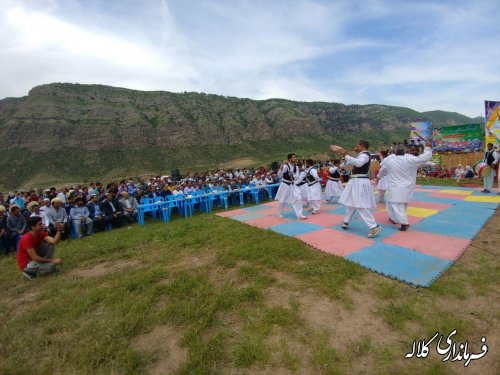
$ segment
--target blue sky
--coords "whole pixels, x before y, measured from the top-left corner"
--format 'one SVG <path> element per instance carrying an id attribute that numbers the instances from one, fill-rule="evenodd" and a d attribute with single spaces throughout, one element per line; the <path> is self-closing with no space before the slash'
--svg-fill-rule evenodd
<path id="1" fill-rule="evenodd" d="M 279 98 L 306 101 L 325 101 L 349 104 L 384 104 L 408 107 L 420 111 L 440 109 L 477 117 L 484 111 L 484 100 L 500 100 L 500 1 L 371 1 L 233 1 L 145 0 L 141 1 L 55 0 L 0 0 L 0 98 L 24 96 L 35 85 L 54 82 L 95 83 L 143 90 L 192 91 L 256 99 Z"/>

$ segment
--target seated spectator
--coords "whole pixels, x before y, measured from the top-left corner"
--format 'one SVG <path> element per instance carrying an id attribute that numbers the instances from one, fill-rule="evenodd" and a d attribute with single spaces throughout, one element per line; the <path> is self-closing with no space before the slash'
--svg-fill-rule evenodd
<path id="1" fill-rule="evenodd" d="M 87 203 L 86 207 L 88 208 L 89 212 L 89 216 L 93 223 L 94 229 L 100 231 L 104 231 L 109 221 L 108 220 L 103 213 L 101 209 L 101 204 L 99 201 L 98 196 L 95 194 L 91 196 L 91 200 Z"/>
<path id="2" fill-rule="evenodd" d="M 465 171 L 464 167 L 460 164 L 458 164 L 457 168 L 455 170 L 455 175 L 457 182 L 461 181 L 459 180 L 464 177 Z"/>
<path id="3" fill-rule="evenodd" d="M 49 223 L 47 217 L 47 215 L 50 209 L 50 199 L 48 198 L 44 198 L 42 202 L 42 206 L 39 208 L 40 216 L 42 219 L 43 224 L 46 231 L 48 229 Z"/>
<path id="4" fill-rule="evenodd" d="M 142 188 L 136 188 L 135 198 L 136 198 L 138 205 L 140 205 L 142 204 L 143 192 L 141 189 Z"/>
<path id="5" fill-rule="evenodd" d="M 10 215 L 7 219 L 7 229 L 10 240 L 9 248 L 15 248 L 19 237 L 24 234 L 27 230 L 26 220 L 22 214 L 20 209 L 18 205 L 13 205 L 10 209 Z"/>
<path id="6" fill-rule="evenodd" d="M 0 250 L 1 250 L 6 254 L 8 253 L 9 249 L 9 238 L 6 227 L 6 220 L 7 218 L 5 214 L 6 210 L 4 206 L 0 204 Z"/>
<path id="7" fill-rule="evenodd" d="M 468 165 L 465 167 L 464 178 L 472 178 L 474 177 L 474 173 L 470 165 Z"/>
<path id="8" fill-rule="evenodd" d="M 135 221 L 137 217 L 137 202 L 136 198 L 132 197 L 131 198 L 127 192 L 123 192 L 122 197 L 119 201 L 123 209 L 123 214 L 127 219 L 129 223 Z M 167 188 L 167 184 L 166 186 L 165 184 L 163 189 Z"/>
<path id="9" fill-rule="evenodd" d="M 31 201 L 27 206 L 28 211 L 29 209 L 29 213 L 28 218 L 34 216 L 41 216 L 39 203 L 35 201 Z"/>
<path id="10" fill-rule="evenodd" d="M 81 233 L 85 233 L 88 237 L 92 234 L 93 226 L 93 221 L 89 216 L 89 212 L 88 208 L 84 204 L 84 200 L 81 196 L 75 199 L 75 206 L 71 208 L 70 212 L 70 216 L 78 239 L 84 235 Z"/>
<path id="11" fill-rule="evenodd" d="M 105 200 L 101 204 L 101 210 L 105 217 L 107 221 L 112 223 L 113 227 L 121 227 L 126 219 L 123 214 L 122 208 L 119 202 L 113 198 L 113 193 L 107 193 Z"/>
<path id="12" fill-rule="evenodd" d="M 166 200 L 168 195 L 172 195 L 172 191 L 169 188 L 167 184 L 164 184 L 159 194 L 158 195 L 162 197 Z"/>
<path id="13" fill-rule="evenodd" d="M 17 258 L 18 266 L 25 277 L 31 280 L 39 275 L 49 274 L 56 271 L 56 264 L 62 264 L 61 258 L 53 258 L 54 246 L 60 242 L 63 225 L 58 223 L 55 237 L 48 236 L 48 233 L 43 231 L 43 223 L 40 217 L 34 216 L 29 218 L 28 223 L 30 231 L 24 235 L 19 242 Z"/>
<path id="14" fill-rule="evenodd" d="M 65 208 L 63 208 L 63 201 L 58 197 L 53 199 L 51 203 L 52 205 L 47 214 L 47 220 L 49 224 L 48 229 L 50 234 L 53 238 L 56 234 L 58 226 L 61 228 L 61 239 L 63 240 L 67 239 L 70 234 L 71 230 L 71 224 Z M 57 224 L 63 224 L 61 225 Z"/>

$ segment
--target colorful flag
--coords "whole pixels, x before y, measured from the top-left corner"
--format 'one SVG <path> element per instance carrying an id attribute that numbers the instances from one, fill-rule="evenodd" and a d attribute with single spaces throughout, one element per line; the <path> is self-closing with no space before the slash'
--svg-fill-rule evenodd
<path id="1" fill-rule="evenodd" d="M 500 102 L 494 101 L 485 101 L 485 145 L 491 143 L 494 145 L 500 145 Z"/>
<path id="2" fill-rule="evenodd" d="M 431 135 L 430 129 L 431 129 L 430 121 L 426 121 L 422 122 L 417 122 L 411 123 L 410 143 L 412 140 L 414 144 L 418 144 L 422 143 L 425 144 L 429 139 Z"/>

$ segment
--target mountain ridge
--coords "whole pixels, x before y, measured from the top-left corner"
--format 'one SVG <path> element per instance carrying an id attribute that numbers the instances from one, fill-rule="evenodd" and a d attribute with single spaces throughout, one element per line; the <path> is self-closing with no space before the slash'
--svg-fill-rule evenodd
<path id="1" fill-rule="evenodd" d="M 325 152 L 330 142 L 348 145 L 360 137 L 367 137 L 375 146 L 408 137 L 410 122 L 424 120 L 439 121 L 439 125 L 459 124 L 462 119 L 469 123 L 474 120 L 462 115 L 438 111 L 420 113 L 409 108 L 384 105 L 348 105 L 325 102 L 300 102 L 283 99 L 256 100 L 193 92 L 175 93 L 164 91 L 142 91 L 102 85 L 89 85 L 62 83 L 54 83 L 33 87 L 25 97 L 0 99 L 0 137 L 4 146 L 3 157 L 0 163 L 3 172 L 0 178 L 0 186 L 10 188 L 22 185 L 34 175 L 45 174 L 66 180 L 113 177 L 118 173 L 133 174 L 166 171 L 175 168 L 185 169 L 190 167 L 209 168 L 236 158 L 250 157 L 258 162 L 265 163 L 281 159 L 288 151 L 299 151 L 305 156 Z"/>

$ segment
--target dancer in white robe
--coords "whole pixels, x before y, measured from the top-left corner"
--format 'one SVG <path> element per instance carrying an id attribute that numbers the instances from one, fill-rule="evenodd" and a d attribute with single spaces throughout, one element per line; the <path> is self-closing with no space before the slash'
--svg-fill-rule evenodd
<path id="1" fill-rule="evenodd" d="M 295 182 L 295 183 L 299 188 L 301 196 L 302 206 L 303 209 L 309 207 L 308 194 L 308 187 L 306 178 L 307 174 L 305 169 L 306 168 L 299 164 L 298 165 L 300 171 L 299 176 Z"/>
<path id="2" fill-rule="evenodd" d="M 376 177 L 378 177 L 378 182 L 377 186 L 378 194 L 377 202 L 380 203 L 385 203 L 385 193 L 387 189 L 388 184 L 388 180 L 387 176 L 380 176 L 380 174 Z M 379 154 L 380 158 L 380 162 L 382 162 L 388 155 L 389 154 L 385 151 L 381 151 Z"/>
<path id="3" fill-rule="evenodd" d="M 351 176 L 338 202 L 344 204 L 346 212 L 342 229 L 347 230 L 350 221 L 357 212 L 370 229 L 367 237 L 372 238 L 378 235 L 382 229 L 376 222 L 373 213 L 376 207 L 375 197 L 373 187 L 368 176 L 371 161 L 371 157 L 368 151 L 369 146 L 369 142 L 365 140 L 360 140 L 354 149 L 358 153 L 357 157 L 352 157 L 348 155 L 346 150 L 337 146 L 331 146 L 331 150 L 345 156 L 346 165 L 353 165 Z"/>
<path id="4" fill-rule="evenodd" d="M 322 191 L 321 184 L 321 177 L 319 177 L 317 170 L 314 166 L 313 159 L 308 159 L 306 162 L 306 167 L 307 195 L 308 201 L 311 208 L 312 215 L 319 213 L 320 209 Z"/>
<path id="5" fill-rule="evenodd" d="M 283 217 L 283 212 L 287 204 L 291 204 L 298 219 L 304 219 L 308 218 L 302 214 L 302 202 L 299 188 L 295 183 L 299 176 L 299 169 L 295 163 L 296 161 L 296 155 L 292 153 L 288 155 L 288 163 L 283 164 L 278 173 L 278 177 L 283 179 L 278 189 L 275 199 L 279 201 L 279 204 L 277 213 L 279 217 Z"/>
<path id="6" fill-rule="evenodd" d="M 344 190 L 341 179 L 340 160 L 337 159 L 333 161 L 334 166 L 329 168 L 329 174 L 327 182 L 325 189 L 326 200 L 332 202 L 337 203 L 339 198 Z"/>
<path id="7" fill-rule="evenodd" d="M 406 231 L 409 226 L 409 224 L 406 212 L 409 201 L 410 202 L 415 189 L 416 179 L 417 172 L 420 166 L 429 161 L 432 157 L 431 143 L 428 143 L 425 148 L 423 154 L 416 156 L 405 152 L 406 148 L 403 146 L 397 146 L 395 154 L 388 156 L 381 164 L 379 176 L 387 175 L 388 181 L 388 187 L 386 193 L 386 205 L 390 220 L 395 224 L 401 224 L 400 231 Z"/>
<path id="8" fill-rule="evenodd" d="M 488 142 L 483 161 L 484 162 L 489 165 L 492 169 L 491 173 L 487 177 L 483 177 L 484 190 L 481 191 L 484 193 L 490 193 L 492 189 L 496 173 L 495 168 L 498 163 L 500 156 L 497 151 L 493 148 L 493 143 L 489 143 Z"/>

